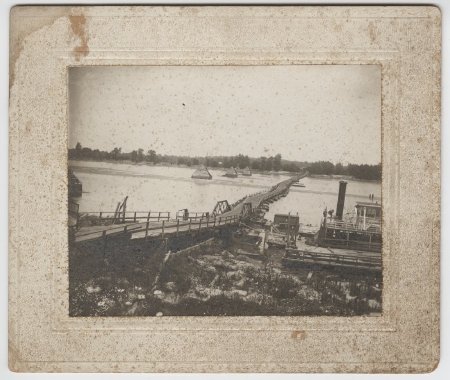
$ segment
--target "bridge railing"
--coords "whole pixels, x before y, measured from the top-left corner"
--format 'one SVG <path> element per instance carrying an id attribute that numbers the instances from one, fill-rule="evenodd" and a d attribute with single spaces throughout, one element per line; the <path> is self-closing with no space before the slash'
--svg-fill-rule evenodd
<path id="1" fill-rule="evenodd" d="M 98 212 L 83 212 L 79 214 L 86 215 L 95 216 L 102 220 L 114 220 L 114 219 L 118 222 L 136 222 L 148 220 L 155 221 L 170 220 L 171 213 L 167 211 L 128 211 L 116 213 L 115 211 L 104 211 Z"/>
<path id="2" fill-rule="evenodd" d="M 209 214 L 209 212 L 198 212 L 188 211 L 186 214 L 184 210 L 180 210 L 176 212 L 175 218 L 176 220 L 180 219 L 181 220 L 196 220 L 204 218 L 207 218 Z"/>
<path id="3" fill-rule="evenodd" d="M 94 240 L 102 238 L 106 240 L 108 236 L 115 236 L 129 233 L 143 235 L 138 237 L 146 238 L 149 237 L 159 237 L 164 238 L 167 234 L 176 235 L 182 233 L 199 231 L 207 229 L 212 229 L 228 225 L 238 224 L 241 218 L 237 215 L 223 216 L 185 220 L 162 220 L 159 222 L 150 222 L 150 220 L 145 223 L 141 222 L 134 224 L 122 226 L 118 225 L 110 226 L 104 229 L 98 229 L 93 231 L 77 233 L 78 241 Z"/>
<path id="4" fill-rule="evenodd" d="M 133 233 L 138 233 L 145 232 L 145 239 L 150 235 L 155 235 L 155 232 L 163 237 L 168 234 L 175 234 L 177 235 L 181 232 L 199 231 L 206 229 L 212 229 L 217 227 L 239 223 L 240 219 L 240 215 L 231 215 L 229 216 L 206 217 L 197 219 L 182 220 L 178 219 L 175 221 L 168 222 L 164 221 L 159 225 L 151 224 L 147 222 L 145 227 L 138 230 L 134 230 Z"/>

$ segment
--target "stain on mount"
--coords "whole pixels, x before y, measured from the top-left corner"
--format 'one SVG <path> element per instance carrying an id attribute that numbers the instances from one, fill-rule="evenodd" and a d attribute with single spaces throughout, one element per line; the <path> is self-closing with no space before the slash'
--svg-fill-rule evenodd
<path id="1" fill-rule="evenodd" d="M 73 49 L 73 53 L 75 57 L 76 61 L 79 61 L 83 57 L 87 56 L 89 52 L 88 37 L 86 31 L 86 17 L 83 15 L 73 15 L 69 17 L 72 31 L 75 36 L 79 38 L 80 44 Z"/>

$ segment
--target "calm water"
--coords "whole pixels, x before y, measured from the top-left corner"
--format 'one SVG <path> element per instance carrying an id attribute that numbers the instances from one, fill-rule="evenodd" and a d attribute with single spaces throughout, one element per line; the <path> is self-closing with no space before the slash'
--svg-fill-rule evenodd
<path id="1" fill-rule="evenodd" d="M 306 224 L 319 225 L 321 220 L 322 214 L 325 208 L 336 210 L 339 186 L 339 179 L 319 178 L 312 178 L 308 177 L 301 180 L 305 187 L 301 188 L 291 187 L 288 196 L 270 205 L 269 211 L 265 217 L 272 221 L 274 214 L 281 213 L 298 213 L 301 223 Z M 369 202 L 369 194 L 374 194 L 374 201 L 381 202 L 381 182 L 368 182 L 347 180 L 347 185 L 346 196 L 344 206 L 344 213 L 353 214 L 355 205 L 357 201 L 364 201 Z"/>
<path id="2" fill-rule="evenodd" d="M 217 201 L 226 199 L 231 204 L 246 195 L 266 189 L 289 177 L 285 175 L 268 175 L 254 174 L 250 177 L 241 176 L 234 179 L 221 176 L 225 171 L 217 170 L 210 170 L 213 180 L 196 180 L 190 178 L 195 169 L 189 168 L 167 167 L 82 161 L 73 161 L 69 164 L 83 185 L 83 196 L 76 201 L 80 204 L 80 212 L 97 211 L 114 211 L 118 202 L 128 195 L 127 210 L 134 211 L 166 211 L 175 212 L 186 207 L 191 211 L 212 211 Z M 325 207 L 336 209 L 339 180 L 329 179 L 303 178 L 304 188 L 291 188 L 289 195 L 272 204 L 266 217 L 272 220 L 275 213 L 298 213 L 301 218 L 301 223 L 317 225 Z M 381 200 L 381 183 L 353 181 L 349 180 L 347 187 L 347 195 L 345 203 L 346 212 L 352 212 L 356 201 L 368 201 L 370 192 L 375 194 L 375 200 Z"/>

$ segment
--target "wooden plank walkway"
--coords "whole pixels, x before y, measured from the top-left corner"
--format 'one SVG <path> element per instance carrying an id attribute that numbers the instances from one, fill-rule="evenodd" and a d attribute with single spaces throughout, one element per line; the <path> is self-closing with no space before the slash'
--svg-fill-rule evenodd
<path id="1" fill-rule="evenodd" d="M 307 176 L 309 172 L 305 171 L 298 175 L 292 177 L 279 183 L 271 188 L 270 190 L 253 194 L 248 196 L 242 201 L 236 205 L 233 209 L 221 215 L 223 216 L 236 215 L 241 215 L 245 203 L 251 203 L 253 210 L 261 206 L 264 202 L 274 198 L 283 194 L 287 192 L 292 184 Z"/>
<path id="2" fill-rule="evenodd" d="M 141 230 L 133 232 L 131 238 L 136 239 L 161 237 L 162 238 L 188 232 L 201 231 L 215 229 L 238 224 L 240 220 L 239 216 L 231 216 L 225 217 L 220 216 L 213 218 L 214 217 L 197 220 L 182 221 L 178 220 L 176 222 L 164 223 L 159 226 Z"/>
<path id="3" fill-rule="evenodd" d="M 215 229 L 237 224 L 239 223 L 239 216 L 229 216 L 225 217 L 219 216 L 215 218 L 208 218 L 196 220 L 191 219 L 188 221 L 170 221 L 152 222 L 147 225 L 147 223 L 130 223 L 115 225 L 82 227 L 75 233 L 75 243 L 104 238 L 111 236 L 117 236 L 123 234 L 127 234 L 131 233 L 131 239 L 153 238 L 158 237 L 162 238 L 192 231 L 203 231 L 207 229 Z"/>
<path id="4" fill-rule="evenodd" d="M 98 226 L 82 227 L 76 232 L 75 237 L 75 242 L 80 242 L 84 241 L 97 239 L 101 238 L 105 236 L 121 234 L 137 230 L 141 228 L 146 226 L 146 223 L 124 223 L 126 224 L 112 225 Z"/>
<path id="5" fill-rule="evenodd" d="M 318 247 L 314 246 L 309 246 L 301 242 L 297 242 L 297 248 L 288 248 L 282 262 L 286 265 L 312 266 L 340 268 L 364 270 L 374 272 L 381 272 L 382 268 L 382 260 L 381 253 L 348 249 Z"/>

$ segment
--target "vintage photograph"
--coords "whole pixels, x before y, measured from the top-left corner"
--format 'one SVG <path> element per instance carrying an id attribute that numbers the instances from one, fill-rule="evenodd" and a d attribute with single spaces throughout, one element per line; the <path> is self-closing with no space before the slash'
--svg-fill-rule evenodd
<path id="1" fill-rule="evenodd" d="M 383 273 L 382 269 L 381 118 L 381 70 L 379 65 L 342 65 L 208 66 L 86 66 L 69 68 L 68 205 L 69 271 L 69 316 L 74 317 L 99 316 L 380 316 L 382 312 Z"/>

